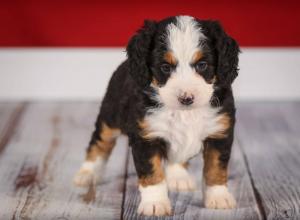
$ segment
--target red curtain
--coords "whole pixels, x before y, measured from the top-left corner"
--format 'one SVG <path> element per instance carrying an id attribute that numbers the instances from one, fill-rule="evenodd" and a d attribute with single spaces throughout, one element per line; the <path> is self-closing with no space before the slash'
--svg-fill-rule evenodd
<path id="1" fill-rule="evenodd" d="M 17 1 L 9 0 L 0 2 L 0 46 L 106 46 L 125 46 L 129 38 L 142 23 L 144 19 L 160 19 L 169 16 L 183 14 L 191 15 L 203 19 L 219 19 L 228 33 L 238 40 L 242 46 L 300 46 L 300 1 L 241 1 L 228 0 L 224 1 L 193 1 L 189 0 L 181 1 L 160 1 L 156 0 L 148 1 L 93 1 L 87 0 L 83 1 L 51 0 L 53 1 L 31 0 Z"/>

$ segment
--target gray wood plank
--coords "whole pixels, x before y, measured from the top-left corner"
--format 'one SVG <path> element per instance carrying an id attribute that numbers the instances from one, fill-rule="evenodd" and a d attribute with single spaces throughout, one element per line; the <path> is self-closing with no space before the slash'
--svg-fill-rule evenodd
<path id="1" fill-rule="evenodd" d="M 202 169 L 203 163 L 200 155 L 192 160 L 190 164 L 190 172 L 196 177 L 198 190 L 194 192 L 182 192 L 178 193 L 174 192 L 169 193 L 171 200 L 173 212 L 173 216 L 163 217 L 145 217 L 137 215 L 136 211 L 137 209 L 140 197 L 139 196 L 137 182 L 137 177 L 135 173 L 132 157 L 130 156 L 128 171 L 128 178 L 126 184 L 125 203 L 123 217 L 125 219 L 194 219 L 203 219 L 207 220 L 214 219 L 218 220 L 223 219 L 233 220 L 236 219 L 261 219 L 261 217 L 255 200 L 254 195 L 248 174 L 238 145 L 235 143 L 233 147 L 232 158 L 230 162 L 229 184 L 229 188 L 233 193 L 237 201 L 238 208 L 231 210 L 213 210 L 204 208 L 202 201 L 201 183 L 202 181 Z"/>
<path id="2" fill-rule="evenodd" d="M 237 138 L 241 145 L 249 167 L 250 173 L 254 183 L 254 186 L 257 191 L 258 197 L 265 212 L 265 219 L 300 219 L 300 174 L 299 170 L 300 166 L 300 116 L 299 118 L 300 107 L 300 103 L 277 103 L 259 103 L 239 104 L 238 110 Z"/>
<path id="3" fill-rule="evenodd" d="M 102 184 L 96 188 L 96 191 L 90 190 L 87 197 L 87 189 L 79 189 L 72 185 L 72 179 L 74 174 L 79 167 L 84 158 L 85 149 L 89 140 L 98 108 L 98 104 L 73 103 L 36 103 L 28 105 L 17 129 L 0 160 L 0 219 L 120 219 L 123 196 L 125 167 L 128 148 L 126 139 L 120 139 L 107 165 L 107 171 Z M 82 196 L 85 195 L 85 202 Z"/>
<path id="4" fill-rule="evenodd" d="M 16 102 L 1 102 L 0 105 L 0 154 L 4 149 L 9 139 L 12 134 L 15 127 L 20 117 L 25 106 L 25 104 L 24 103 Z"/>

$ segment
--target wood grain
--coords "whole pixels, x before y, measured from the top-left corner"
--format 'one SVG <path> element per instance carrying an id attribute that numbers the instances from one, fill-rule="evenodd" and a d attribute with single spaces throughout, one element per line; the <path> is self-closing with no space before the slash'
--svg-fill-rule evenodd
<path id="1" fill-rule="evenodd" d="M 300 219 L 300 171 L 300 131 L 300 102 L 261 103 L 255 102 L 242 103 L 238 105 L 238 112 L 236 132 L 236 139 L 233 149 L 229 172 L 229 188 L 237 199 L 238 208 L 233 210 L 210 210 L 203 207 L 201 187 L 202 160 L 200 155 L 191 161 L 190 171 L 197 178 L 198 190 L 194 192 L 178 193 L 170 192 L 174 214 L 166 218 L 145 218 L 136 214 L 139 198 L 136 175 L 131 155 L 128 157 L 127 139 L 123 137 L 119 139 L 107 166 L 107 170 L 102 184 L 94 189 L 79 189 L 72 185 L 72 179 L 75 172 L 79 167 L 85 156 L 85 149 L 89 140 L 98 109 L 98 103 L 51 103 L 50 102 L 26 104 L 18 103 L 0 103 L 0 219 L 132 219 L 226 219 L 230 220 L 239 219 Z"/>
<path id="2" fill-rule="evenodd" d="M 245 103 L 238 106 L 238 113 L 237 138 L 242 147 L 257 194 L 258 200 L 260 200 L 264 213 L 266 219 L 300 219 L 300 190 L 299 186 L 300 180 L 300 174 L 299 170 L 300 166 L 300 119 L 299 115 L 300 107 L 299 103 Z"/>
<path id="3" fill-rule="evenodd" d="M 22 114 L 25 108 L 25 103 L 7 102 L 1 102 L 0 105 L 0 154 L 1 154 L 8 142 Z"/>
<path id="4" fill-rule="evenodd" d="M 98 104 L 70 103 L 36 103 L 28 105 L 26 110 L 0 161 L 0 219 L 120 219 L 123 199 L 125 167 L 128 148 L 126 139 L 119 140 L 117 146 L 114 150 L 107 166 L 108 171 L 105 176 L 102 184 L 96 188 L 96 191 L 89 192 L 94 200 L 83 200 L 82 194 L 86 196 L 87 189 L 79 189 L 72 185 L 72 179 L 75 172 L 79 167 L 85 156 L 85 149 L 89 140 L 98 109 Z"/>
<path id="5" fill-rule="evenodd" d="M 173 215 L 168 217 L 154 217 L 150 218 L 137 215 L 136 211 L 140 199 L 137 186 L 137 177 L 135 173 L 132 157 L 130 156 L 128 167 L 128 176 L 126 184 L 125 201 L 123 219 L 196 219 L 203 219 L 207 220 L 214 219 L 218 220 L 223 219 L 233 220 L 236 219 L 261 219 L 250 182 L 241 153 L 237 144 L 235 144 L 233 148 L 232 157 L 229 170 L 229 188 L 233 193 L 237 200 L 238 208 L 231 210 L 213 210 L 204 208 L 202 200 L 201 184 L 202 180 L 202 162 L 200 155 L 192 160 L 190 164 L 190 172 L 196 177 L 198 190 L 194 192 L 185 192 L 177 193 L 173 192 L 169 193 L 173 209 Z"/>

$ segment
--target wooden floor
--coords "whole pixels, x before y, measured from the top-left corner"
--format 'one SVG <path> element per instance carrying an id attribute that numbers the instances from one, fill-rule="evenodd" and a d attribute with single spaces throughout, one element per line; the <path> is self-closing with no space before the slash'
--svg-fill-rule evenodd
<path id="1" fill-rule="evenodd" d="M 72 185 L 72 177 L 84 158 L 84 150 L 87 145 L 99 107 L 97 103 L 54 103 L 42 102 L 40 103 L 0 103 L 0 219 L 124 219 L 145 219 L 135 214 L 139 199 L 137 188 L 137 180 L 126 138 L 120 138 L 108 163 L 106 175 L 102 184 L 94 189 L 78 189 Z M 200 156 L 192 161 L 191 171 L 197 177 L 198 189 L 196 192 L 180 193 L 170 193 L 174 214 L 164 219 L 201 219 L 205 220 L 214 219 L 218 220 L 223 219 L 300 219 L 300 103 L 294 102 L 252 103 L 238 103 L 238 112 L 236 134 L 230 165 L 229 187 L 237 200 L 238 208 L 231 210 L 211 210 L 203 208 L 201 188 L 201 173 L 202 165 Z"/>

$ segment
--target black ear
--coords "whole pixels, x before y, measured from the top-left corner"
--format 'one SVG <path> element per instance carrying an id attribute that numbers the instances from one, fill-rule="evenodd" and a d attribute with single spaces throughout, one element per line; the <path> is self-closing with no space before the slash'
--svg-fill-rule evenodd
<path id="1" fill-rule="evenodd" d="M 151 50 L 153 37 L 156 31 L 156 22 L 147 20 L 144 21 L 144 26 L 138 30 L 136 34 L 131 38 L 127 46 L 127 55 L 129 62 L 129 67 L 131 76 L 135 79 L 138 84 L 144 88 L 146 86 L 150 84 L 151 80 L 151 73 L 149 67 L 150 52 Z"/>
<path id="2" fill-rule="evenodd" d="M 236 41 L 232 38 L 226 34 L 219 22 L 215 21 L 205 21 L 206 24 L 208 35 L 217 54 L 217 68 L 216 72 L 219 83 L 222 87 L 230 86 L 238 74 L 238 64 L 239 60 L 238 56 L 240 51 L 239 47 Z"/>

